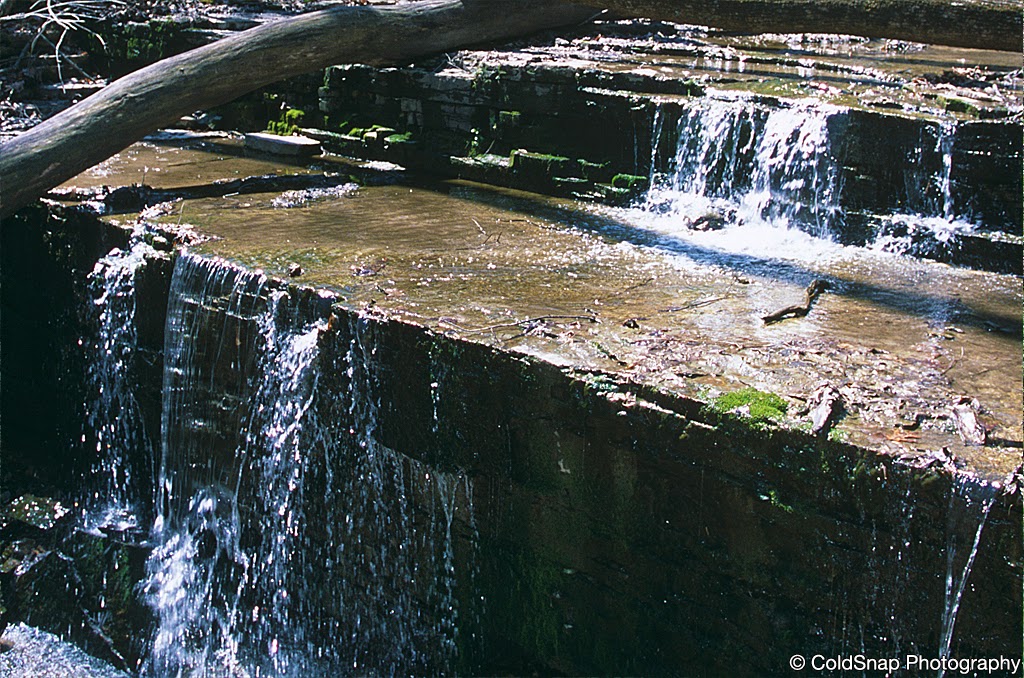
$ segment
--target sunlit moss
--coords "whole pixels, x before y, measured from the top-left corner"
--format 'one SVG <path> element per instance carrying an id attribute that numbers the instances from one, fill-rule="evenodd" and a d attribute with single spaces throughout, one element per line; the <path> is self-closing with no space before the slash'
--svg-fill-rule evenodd
<path id="1" fill-rule="evenodd" d="M 748 387 L 740 390 L 723 394 L 713 400 L 713 408 L 717 411 L 723 413 L 729 413 L 741 408 L 747 408 L 750 418 L 757 421 L 779 420 L 785 417 L 789 405 L 780 396 Z"/>

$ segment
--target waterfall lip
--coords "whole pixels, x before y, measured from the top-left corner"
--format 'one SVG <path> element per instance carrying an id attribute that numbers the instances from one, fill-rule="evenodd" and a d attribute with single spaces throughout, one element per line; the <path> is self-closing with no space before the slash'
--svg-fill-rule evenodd
<path id="1" fill-rule="evenodd" d="M 448 288 L 479 288 L 491 293 L 498 282 L 518 273 L 532 286 L 537 279 L 557 292 L 537 303 L 555 305 L 577 301 L 574 290 L 603 276 L 625 290 L 652 276 L 659 282 L 648 287 L 682 291 L 694 284 L 694 293 L 680 292 L 683 298 L 657 302 L 664 308 L 684 307 L 690 302 L 727 296 L 727 301 L 699 307 L 708 311 L 693 318 L 690 312 L 659 313 L 659 307 L 629 313 L 634 316 L 651 318 L 639 323 L 641 332 L 663 326 L 669 333 L 704 331 L 726 316 L 742 327 L 745 315 L 732 313 L 758 295 L 730 289 L 726 295 L 707 290 L 702 281 L 720 275 L 725 281 L 746 278 L 765 300 L 752 316 L 793 301 L 777 297 L 793 286 L 803 289 L 811 276 L 820 278 L 823 273 L 833 283 L 835 292 L 805 321 L 781 328 L 777 334 L 804 340 L 820 332 L 845 327 L 833 313 L 867 303 L 889 323 L 890 311 L 905 312 L 940 333 L 946 325 L 971 328 L 982 327 L 986 320 L 1000 326 L 1009 324 L 1004 316 L 972 300 L 968 302 L 951 301 L 943 291 L 933 293 L 913 281 L 932 275 L 949 282 L 961 274 L 927 262 L 906 261 L 889 253 L 863 250 L 811 238 L 802 232 L 779 229 L 768 231 L 770 224 L 762 225 L 767 235 L 782 236 L 779 255 L 773 254 L 740 228 L 688 234 L 686 241 L 668 234 L 633 228 L 621 214 L 607 219 L 608 211 L 598 210 L 588 213 L 577 204 L 552 209 L 538 199 L 504 203 L 502 213 L 489 209 L 497 200 L 477 197 L 472 186 L 451 187 L 455 198 L 467 198 L 472 202 L 459 202 L 462 207 L 474 205 L 487 207 L 488 212 L 466 212 L 480 223 L 486 234 L 468 222 L 466 230 L 440 230 L 449 240 L 441 246 L 420 236 L 441 226 L 425 219 L 422 210 L 405 219 L 400 194 L 410 193 L 409 204 L 432 206 L 456 214 L 450 204 L 440 204 L 419 187 L 365 187 L 357 199 L 344 201 L 334 213 L 327 204 L 300 214 L 289 214 L 288 230 L 273 230 L 274 223 L 258 222 L 260 207 L 249 212 L 254 218 L 235 231 L 210 222 L 199 230 L 223 239 L 186 248 L 195 256 L 221 256 L 223 261 L 242 262 L 267 276 L 267 286 L 294 285 L 283 276 L 273 259 L 280 256 L 292 261 L 292 252 L 313 252 L 322 259 L 302 260 L 304 289 L 332 291 L 321 300 L 326 318 L 331 305 L 340 304 L 339 315 L 355 310 L 376 320 L 396 319 L 459 336 L 458 326 L 471 329 L 543 314 L 533 312 L 532 295 L 546 293 L 538 285 L 513 293 L 522 300 L 492 296 L 453 309 L 437 306 Z M 553 323 L 550 339 L 540 336 L 524 338 L 525 345 L 568 356 L 564 360 L 585 365 L 599 364 L 612 371 L 622 369 L 616 362 L 602 362 L 608 357 L 587 346 L 580 328 L 568 327 L 569 323 Z M 508 264 L 504 259 L 508 238 L 497 241 L 498 230 L 513 228 L 505 222 L 522 218 L 514 228 L 517 238 L 529 235 L 541 245 L 530 263 Z M 329 273 L 344 248 L 370 252 L 353 263 L 359 266 L 386 257 L 390 263 L 384 275 L 361 278 L 348 275 L 350 260 L 337 266 L 340 276 Z M 617 307 L 626 298 L 653 299 L 644 286 L 619 297 L 614 290 L 596 296 L 615 300 L 606 307 L 589 306 L 593 300 L 578 300 L 582 307 L 597 308 L 602 315 L 601 333 L 611 330 L 629 318 L 616 318 Z M 380 211 L 378 199 L 386 198 L 389 212 L 418 226 L 417 230 L 370 232 L 371 217 L 365 208 Z M 534 228 L 533 222 L 565 223 L 573 238 L 581 237 L 563 254 L 547 235 L 550 231 Z M 769 109 L 767 102 L 738 95 L 713 93 L 721 107 L 750 105 L 757 110 Z M 610 352 L 631 365 L 642 350 L 629 343 L 643 338 L 631 335 L 621 338 L 629 348 Z M 437 255 L 437 261 L 418 254 L 414 260 L 404 256 L 402 238 L 409 236 L 424 250 Z M 952 364 L 951 375 L 960 371 L 959 358 L 943 352 L 957 347 L 951 344 L 940 346 L 941 370 Z M 812 183 L 791 176 L 784 184 L 787 191 L 807 191 Z M 493 337 L 477 337 L 508 350 L 508 334 L 498 330 Z M 933 133 L 923 134 L 920 143 L 929 152 L 942 145 Z M 391 252 L 373 243 L 381 232 L 396 245 Z M 243 249 L 248 238 L 268 256 L 251 256 Z M 212 221 L 215 217 L 199 212 L 202 207 L 194 202 L 187 205 L 186 212 Z M 833 107 L 807 102 L 819 117 L 827 117 Z M 270 229 L 277 241 L 257 239 L 259 229 Z M 780 114 L 780 121 L 799 110 L 788 102 Z M 932 350 L 932 339 L 918 337 L 916 330 L 910 335 L 922 340 L 922 350 Z M 955 237 L 972 235 L 967 225 L 956 227 Z M 352 230 L 357 237 L 344 242 L 340 230 Z M 622 271 L 617 273 L 606 262 L 621 261 Z M 662 118 L 666 130 L 675 124 L 667 114 Z M 893 216 L 890 221 L 913 221 L 912 217 Z M 997 289 L 1003 284 L 980 275 Z M 634 271 L 628 261 L 635 261 L 643 268 Z M 455 318 L 454 328 L 442 321 L 447 318 Z M 611 344 L 598 340 L 604 348 L 616 344 L 617 338 Z M 889 274 L 899 278 L 889 285 Z M 686 372 L 708 372 L 707 367 Z M 469 262 L 469 257 L 477 258 L 481 264 Z M 177 217 L 163 217 L 172 224 Z M 795 256 L 785 257 L 787 247 Z M 778 336 L 758 339 L 776 341 Z M 888 342 L 879 347 L 890 351 Z M 560 299 L 558 289 L 566 290 Z M 901 317 L 896 326 L 904 327 Z M 514 200 L 503 195 L 501 201 Z M 686 383 L 678 384 L 685 391 Z"/>

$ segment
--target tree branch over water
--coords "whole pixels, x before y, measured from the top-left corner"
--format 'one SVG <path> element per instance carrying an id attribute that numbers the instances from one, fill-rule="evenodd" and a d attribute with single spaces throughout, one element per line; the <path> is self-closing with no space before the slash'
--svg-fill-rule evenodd
<path id="1" fill-rule="evenodd" d="M 150 133 L 194 111 L 220 105 L 271 83 L 339 63 L 399 64 L 424 55 L 490 41 L 502 40 L 587 21 L 598 9 L 541 0 L 424 0 L 408 4 L 385 6 L 341 6 L 275 21 L 162 61 L 121 78 L 99 92 L 0 146 L 0 216 L 10 214 L 58 185 L 111 156 Z M 834 32 L 997 49 L 1021 49 L 1021 3 L 1017 0 L 675 0 L 609 0 L 601 6 L 621 13 L 754 32 Z"/>
<path id="2" fill-rule="evenodd" d="M 284 19 L 257 27 L 162 61 L 125 76 L 104 89 L 0 146 L 0 215 L 6 215 L 154 131 L 193 111 L 223 104 L 270 83 L 340 63 L 393 64 L 479 42 L 515 38 L 538 30 L 576 24 L 594 15 L 593 9 L 541 0 L 427 0 L 405 5 L 383 6 L 342 6 Z"/>

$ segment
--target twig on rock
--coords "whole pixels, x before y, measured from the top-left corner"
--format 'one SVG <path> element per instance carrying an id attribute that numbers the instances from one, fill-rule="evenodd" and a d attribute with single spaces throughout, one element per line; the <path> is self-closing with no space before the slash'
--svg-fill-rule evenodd
<path id="1" fill-rule="evenodd" d="M 819 279 L 814 279 L 806 289 L 804 302 L 800 304 L 788 306 L 773 313 L 767 315 L 762 318 L 766 325 L 775 323 L 790 317 L 804 317 L 809 313 L 811 306 L 818 295 L 827 288 L 827 283 Z"/>

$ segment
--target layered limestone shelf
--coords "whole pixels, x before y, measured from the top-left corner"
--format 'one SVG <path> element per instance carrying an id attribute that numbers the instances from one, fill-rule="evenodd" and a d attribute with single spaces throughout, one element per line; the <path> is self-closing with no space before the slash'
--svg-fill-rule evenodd
<path id="1" fill-rule="evenodd" d="M 1013 55 L 817 36 L 768 36 L 733 38 L 691 27 L 641 22 L 601 22 L 565 39 L 486 51 L 462 51 L 402 68 L 339 66 L 328 70 L 318 103 L 325 120 L 307 131 L 338 152 L 446 172 L 463 178 L 551 194 L 626 203 L 646 188 L 653 171 L 662 173 L 675 148 L 674 126 L 681 112 L 714 101 L 742 101 L 761 114 L 794 106 L 812 106 L 828 115 L 829 153 L 838 170 L 835 205 L 844 212 L 836 227 L 841 241 L 861 244 L 885 229 L 885 215 L 921 210 L 912 193 L 945 173 L 953 211 L 979 227 L 978 254 L 960 260 L 1019 259 L 1022 131 L 1020 65 Z M 1007 239 L 1014 244 L 1014 252 L 1000 253 Z"/>
<path id="2" fill-rule="evenodd" d="M 1010 655 L 1020 639 L 1020 480 L 1002 483 L 999 468 L 1020 449 L 989 447 L 973 458 L 913 449 L 938 436 L 954 444 L 938 420 L 908 416 L 873 439 L 860 421 L 885 411 L 859 406 L 831 437 L 800 430 L 800 380 L 782 384 L 791 415 L 773 424 L 770 412 L 785 406 L 767 392 L 737 409 L 727 395 L 816 362 L 821 374 L 886 370 L 878 388 L 916 388 L 915 396 L 932 394 L 941 370 L 915 349 L 952 342 L 973 348 L 979 334 L 963 321 L 925 339 L 928 308 L 951 320 L 934 288 L 967 282 L 954 270 L 932 264 L 906 273 L 933 291 L 929 300 L 900 312 L 911 282 L 883 293 L 881 260 L 871 262 L 876 290 L 855 304 L 836 292 L 820 298 L 809 317 L 764 329 L 754 315 L 802 290 L 773 280 L 770 266 L 698 263 L 559 224 L 529 196 L 500 196 L 502 205 L 486 204 L 482 187 L 427 188 L 393 184 L 318 195 L 242 194 L 177 204 L 151 243 L 195 237 L 178 223 L 191 216 L 221 238 L 191 248 L 262 266 L 280 279 L 269 281 L 245 267 L 179 254 L 175 266 L 190 266 L 193 285 L 173 287 L 167 257 L 154 251 L 137 281 L 138 352 L 126 376 L 141 396 L 172 380 L 170 459 L 176 460 L 175 495 L 179 502 L 211 480 L 241 477 L 238 506 L 254 513 L 259 542 L 262 513 L 279 514 L 259 500 L 260 461 L 245 450 L 244 423 L 266 394 L 255 373 L 271 305 L 280 346 L 317 326 L 317 416 L 301 420 L 306 441 L 300 528 L 307 537 L 292 562 L 304 618 L 345 623 L 352 615 L 332 608 L 330 592 L 362 574 L 330 568 L 330 529 L 353 511 L 351 489 L 400 483 L 384 504 L 402 499 L 421 535 L 444 528 L 451 545 L 444 577 L 457 603 L 458 653 L 416 655 L 423 663 L 467 673 L 689 673 L 706 670 L 759 676 L 776 672 L 796 650 L 832 656 L 847 653 L 935 652 L 949 633 L 953 657 Z M 76 415 L 74 370 L 48 374 L 43 356 L 78 355 L 75 280 L 113 246 L 125 248 L 128 234 L 80 213 L 36 209 L 4 231 L 4 307 L 18 307 L 18 323 L 4 323 L 5 382 L 16 365 L 24 372 L 23 400 L 60 390 L 71 402 L 51 402 L 51 424 Z M 128 617 L 133 600 L 112 595 L 109 561 L 92 557 L 99 540 L 77 539 L 46 559 L 88 587 L 32 586 L 50 572 L 36 566 L 14 578 L 18 613 L 52 629 L 91 613 L 109 634 Z M 90 452 L 50 441 L 54 463 L 41 465 L 36 431 L 4 428 L 5 457 L 28 469 L 90 469 Z M 393 462 L 384 479 L 352 473 L 367 453 L 357 443 L 372 432 L 375 453 Z M 186 310 L 183 343 L 171 345 L 156 331 L 169 314 L 169 297 Z M 787 364 L 750 372 L 752 343 Z M 145 640 L 145 631 L 114 641 L 129 658 Z M 188 163 L 168 163 L 167 181 L 190 183 Z M 408 591 L 409 581 L 376 574 L 373 584 Z M 371 208 L 391 215 L 393 231 L 372 226 Z M 997 295 L 1000 276 L 966 272 Z M 977 298 L 957 289 L 956 309 L 978 308 Z M 893 332 L 856 329 L 856 312 Z M 182 370 L 177 345 L 194 354 L 196 371 Z M 430 559 L 419 564 L 417 584 L 430 586 Z M 154 459 L 135 449 L 130 460 L 144 470 Z M 337 634 L 303 640 L 337 649 Z M 126 574 L 121 547 L 104 550 Z M 369 559 L 389 542 L 360 544 Z M 418 619 L 432 629 L 452 618 Z M 168 409 L 145 398 L 147 414 Z M 841 332 L 834 340 L 821 325 L 827 321 Z M 369 431 L 350 429 L 353 412 Z M 228 228 L 224 213 L 246 216 Z"/>
<path id="3" fill-rule="evenodd" d="M 606 372 L 665 391 L 712 401 L 720 394 L 748 387 L 780 395 L 788 402 L 787 426 L 810 427 L 807 411 L 813 394 L 825 381 L 841 391 L 847 409 L 831 436 L 880 450 L 966 466 L 990 479 L 1002 478 L 1020 464 L 1021 408 L 1019 309 L 1022 303 L 1019 278 L 946 266 L 858 248 L 824 245 L 795 231 L 766 234 L 783 240 L 741 247 L 718 232 L 683 238 L 645 229 L 634 211 L 602 209 L 463 182 L 408 183 L 394 170 L 369 175 L 362 186 L 345 182 L 350 174 L 367 171 L 327 157 L 310 170 L 275 158 L 246 157 L 235 139 L 193 140 L 193 146 L 141 144 L 80 178 L 76 183 L 129 183 L 149 166 L 146 183 L 156 189 L 200 185 L 216 176 L 330 174 L 335 186 L 297 191 L 233 194 L 181 202 L 164 208 L 163 225 L 194 224 L 198 233 L 211 238 L 197 249 L 295 282 L 337 291 L 348 307 L 542 359 L 574 370 Z M 950 412 L 963 399 L 977 399 L 989 442 L 983 446 L 964 444 Z M 818 278 L 828 285 L 807 316 L 767 326 L 761 317 L 800 301 L 808 284 Z M 765 247 L 776 247 L 775 255 L 763 257 Z"/>

